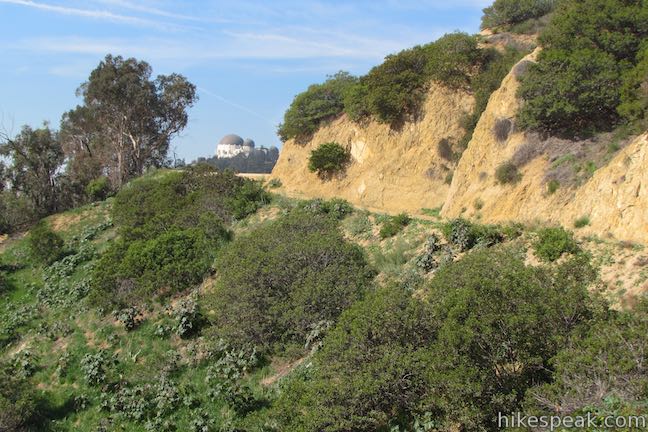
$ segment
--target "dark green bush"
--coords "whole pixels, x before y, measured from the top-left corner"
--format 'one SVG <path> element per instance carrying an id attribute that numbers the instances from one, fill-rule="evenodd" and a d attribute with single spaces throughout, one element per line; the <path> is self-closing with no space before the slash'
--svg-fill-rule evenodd
<path id="1" fill-rule="evenodd" d="M 484 225 L 474 224 L 467 220 L 462 218 L 457 218 L 447 223 L 442 227 L 442 231 L 447 241 L 452 245 L 458 247 L 460 251 L 465 251 L 470 249 L 479 244 L 488 247 L 501 242 L 504 240 L 502 230 L 499 226 L 491 225 Z"/>
<path id="2" fill-rule="evenodd" d="M 623 82 L 621 89 L 621 103 L 618 108 L 619 114 L 630 122 L 634 123 L 638 122 L 640 127 L 645 129 L 648 110 L 648 42 L 644 42 L 642 48 L 637 55 L 636 66 L 625 73 L 622 78 Z"/>
<path id="3" fill-rule="evenodd" d="M 648 10 L 642 0 L 588 0 L 580 1 L 569 0 L 560 3 L 549 25 L 541 35 L 541 42 L 545 49 L 540 53 L 537 64 L 531 66 L 523 78 L 518 94 L 526 100 L 519 113 L 519 125 L 529 129 L 567 136 L 612 128 L 619 119 L 619 112 L 631 122 L 637 113 L 635 98 L 641 99 L 638 83 L 642 81 L 640 64 L 643 58 L 640 54 L 641 46 L 648 34 Z M 622 87 L 623 78 L 627 78 L 626 87 Z M 639 76 L 631 72 L 636 66 Z"/>
<path id="4" fill-rule="evenodd" d="M 49 265 L 56 261 L 64 255 L 64 242 L 60 235 L 51 230 L 46 222 L 42 221 L 31 229 L 28 238 L 28 244 L 31 257 L 40 264 Z"/>
<path id="5" fill-rule="evenodd" d="M 337 143 L 334 142 L 330 142 L 319 145 L 316 149 L 312 151 L 309 160 L 308 167 L 311 172 L 315 172 L 321 177 L 327 177 L 344 169 L 350 160 L 350 154 L 346 149 Z"/>
<path id="6" fill-rule="evenodd" d="M 564 253 L 576 253 L 581 251 L 573 237 L 572 233 L 567 231 L 560 227 L 550 227 L 541 229 L 538 233 L 538 238 L 534 245 L 535 254 L 543 260 L 551 262 L 556 260 L 561 257 Z"/>
<path id="7" fill-rule="evenodd" d="M 214 331 L 232 343 L 241 344 L 248 343 L 269 350 L 283 344 L 303 344 L 311 330 L 323 321 L 334 321 L 340 313 L 362 296 L 369 282 L 371 274 L 360 248 L 345 241 L 337 226 L 337 222 L 331 218 L 313 217 L 312 213 L 296 210 L 286 216 L 263 226 L 247 235 L 238 238 L 222 251 L 217 260 L 219 275 L 216 289 L 206 297 L 207 309 L 215 312 L 213 316 Z"/>
<path id="8" fill-rule="evenodd" d="M 492 5 L 484 9 L 481 24 L 481 29 L 498 27 L 504 25 L 509 25 L 521 23 L 534 18 L 538 18 L 551 12 L 557 0 L 496 0 Z"/>
<path id="9" fill-rule="evenodd" d="M 558 180 L 552 179 L 547 184 L 547 190 L 549 194 L 553 194 L 558 190 L 560 186 L 560 182 Z"/>
<path id="10" fill-rule="evenodd" d="M 495 173 L 495 177 L 500 184 L 510 184 L 517 183 L 521 179 L 521 175 L 518 170 L 517 166 L 511 162 L 504 162 L 498 166 Z"/>
<path id="11" fill-rule="evenodd" d="M 121 308 L 144 302 L 154 296 L 165 297 L 199 284 L 210 269 L 218 249 L 230 236 L 223 227 L 209 230 L 197 228 L 182 230 L 176 229 L 149 240 L 139 240 L 128 243 L 123 241 L 114 242 L 100 259 L 93 272 L 91 300 L 97 305 L 112 305 Z"/>
<path id="12" fill-rule="evenodd" d="M 524 253 L 512 249 L 498 248 L 469 253 L 461 260 L 439 269 L 422 296 L 412 296 L 407 290 L 391 287 L 381 289 L 351 307 L 325 339 L 321 350 L 315 355 L 312 367 L 295 372 L 284 385 L 271 414 L 279 423 L 279 430 L 318 431 L 338 431 L 412 430 L 417 418 L 432 422 L 438 430 L 496 430 L 497 411 L 510 412 L 519 408 L 525 391 L 535 384 L 550 381 L 550 361 L 573 333 L 591 320 L 594 315 L 587 288 L 596 276 L 585 257 L 579 256 L 554 270 L 524 266 Z"/>
<path id="13" fill-rule="evenodd" d="M 322 122 L 335 117 L 344 111 L 344 95 L 358 79 L 345 72 L 339 72 L 330 77 L 322 84 L 311 85 L 306 91 L 296 96 L 284 116 L 284 120 L 278 129 L 278 135 L 284 142 L 290 139 L 307 137 L 316 131 Z"/>
<path id="14" fill-rule="evenodd" d="M 617 117 L 616 109 L 620 101 L 620 72 L 616 61 L 612 55 L 596 50 L 587 48 L 577 51 L 548 50 L 542 53 L 538 63 L 531 65 L 519 88 L 519 95 L 526 100 L 518 115 L 519 126 L 528 129 L 554 133 L 567 136 L 593 129 L 603 129 L 616 121 Z"/>
<path id="15" fill-rule="evenodd" d="M 395 236 L 397 234 L 405 228 L 411 222 L 411 218 L 406 213 L 402 213 L 396 216 L 390 217 L 383 223 L 379 233 L 382 239 L 384 239 Z"/>
<path id="16" fill-rule="evenodd" d="M 432 302 L 431 315 L 438 323 L 436 342 L 426 360 L 430 367 L 429 397 L 426 401 L 442 425 L 458 427 L 462 430 L 497 430 L 497 412 L 508 413 L 518 410 L 526 389 L 535 383 L 550 381 L 550 360 L 567 341 L 572 333 L 592 318 L 593 314 L 587 288 L 597 275 L 584 257 L 573 259 L 554 271 L 524 266 L 524 253 L 515 249 L 497 248 L 472 252 L 462 259 L 439 270 L 431 282 L 428 297 Z"/>
<path id="17" fill-rule="evenodd" d="M 357 120 L 371 115 L 381 122 L 394 124 L 408 117 L 417 115 L 431 81 L 437 81 L 444 85 L 454 88 L 470 89 L 473 77 L 479 74 L 483 67 L 489 60 L 493 52 L 479 49 L 476 38 L 464 33 L 452 33 L 444 36 L 435 42 L 422 46 L 417 46 L 386 57 L 384 63 L 375 67 L 348 91 L 344 100 L 345 111 L 352 119 Z"/>
<path id="18" fill-rule="evenodd" d="M 113 220 L 120 233 L 126 240 L 149 239 L 175 228 L 183 229 L 195 227 L 203 215 L 210 215 L 226 223 L 234 219 L 240 219 L 256 211 L 258 207 L 269 201 L 269 197 L 260 184 L 237 176 L 232 171 L 219 171 L 205 164 L 188 168 L 182 172 L 169 172 L 158 178 L 142 178 L 134 181 L 121 190 L 116 196 L 112 212 Z"/>
<path id="19" fill-rule="evenodd" d="M 622 413 L 626 415 L 641 415 L 645 413 L 644 401 L 648 398 L 648 379 L 643 371 L 644 367 L 643 358 L 648 346 L 645 335 L 648 330 L 648 309 L 646 301 L 642 300 L 633 310 L 615 313 L 592 326 L 586 334 L 564 348 L 555 358 L 553 362 L 555 370 L 553 383 L 537 386 L 527 393 L 525 413 L 557 415 L 556 407 L 561 407 L 562 411 L 559 415 L 568 415 L 592 413 L 598 416 L 611 415 Z"/>
<path id="20" fill-rule="evenodd" d="M 90 181 L 85 188 L 85 192 L 88 198 L 92 201 L 102 201 L 109 197 L 111 193 L 111 187 L 110 182 L 108 178 L 103 176 Z"/>
<path id="21" fill-rule="evenodd" d="M 302 202 L 297 206 L 298 208 L 317 215 L 326 215 L 338 220 L 342 220 L 353 213 L 353 208 L 349 202 L 343 199 L 338 198 L 334 198 L 330 200 L 316 199 Z"/>
<path id="22" fill-rule="evenodd" d="M 43 418 L 44 412 L 43 408 L 44 402 L 35 389 L 28 380 L 16 374 L 14 370 L 9 366 L 4 364 L 0 366 L 0 431 L 17 432 L 32 430 L 43 430 L 38 428 L 40 422 Z"/>
<path id="23" fill-rule="evenodd" d="M 316 356 L 313 371 L 307 371 L 290 378 L 271 416 L 280 420 L 281 430 L 302 431 L 364 431 L 389 430 L 390 426 L 410 426 L 419 403 L 428 394 L 426 365 L 421 352 L 433 340 L 437 324 L 427 312 L 428 307 L 421 301 L 413 299 L 408 291 L 395 287 L 389 287 L 369 295 L 367 299 L 357 303 L 344 313 L 335 329 L 326 338 L 322 349 Z"/>

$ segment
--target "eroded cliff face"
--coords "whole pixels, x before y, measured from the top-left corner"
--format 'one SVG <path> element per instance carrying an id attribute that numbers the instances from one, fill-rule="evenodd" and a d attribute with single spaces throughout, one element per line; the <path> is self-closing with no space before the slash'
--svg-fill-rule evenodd
<path id="1" fill-rule="evenodd" d="M 492 95 L 467 148 L 456 166 L 439 155 L 437 145 L 443 138 L 456 142 L 463 134 L 459 122 L 463 113 L 471 111 L 474 101 L 469 95 L 456 93 L 437 86 L 432 87 L 424 108 L 425 115 L 418 122 L 406 124 L 401 131 L 393 131 L 388 126 L 373 122 L 365 126 L 358 125 L 343 117 L 320 129 L 309 143 L 303 146 L 290 141 L 285 144 L 272 176 L 281 180 L 284 188 L 289 194 L 307 197 L 340 197 L 360 206 L 392 213 L 403 211 L 418 215 L 423 208 L 442 207 L 441 216 L 448 218 L 465 217 L 487 223 L 510 221 L 557 224 L 573 229 L 576 218 L 588 217 L 591 224 L 578 230 L 578 234 L 591 234 L 623 240 L 648 243 L 648 134 L 638 136 L 588 179 L 577 186 L 562 186 L 552 194 L 547 189 L 547 173 L 555 162 L 550 154 L 539 152 L 520 165 L 521 180 L 512 184 L 499 184 L 495 174 L 499 164 L 514 159 L 531 147 L 547 145 L 536 137 L 516 130 L 514 121 L 521 101 L 516 97 L 519 76 L 529 62 L 535 60 L 537 50 L 518 63 Z M 353 160 L 344 176 L 324 182 L 307 169 L 309 153 L 319 145 L 333 140 L 350 149 Z M 454 171 L 450 187 L 445 181 L 450 171 Z"/>
<path id="2" fill-rule="evenodd" d="M 442 139 L 455 144 L 464 134 L 459 122 L 463 115 L 472 111 L 474 103 L 472 96 L 433 85 L 429 91 L 423 110 L 423 115 L 418 121 L 405 123 L 400 130 L 393 130 L 387 125 L 373 122 L 363 125 L 352 122 L 344 116 L 321 128 L 306 145 L 301 145 L 292 140 L 284 143 L 279 160 L 270 177 L 281 179 L 283 191 L 294 196 L 315 197 L 341 197 L 356 205 L 391 212 L 420 212 L 421 208 L 440 207 L 444 202 L 449 186 L 445 180 L 456 164 L 439 155 L 438 144 Z M 311 152 L 321 144 L 334 141 L 350 150 L 352 160 L 345 173 L 328 180 L 323 180 L 308 170 L 308 159 Z"/>
<path id="3" fill-rule="evenodd" d="M 501 163 L 510 160 L 534 139 L 522 132 L 513 130 L 506 139 L 498 139 L 496 131 L 498 122 L 514 121 L 520 102 L 516 96 L 518 85 L 517 75 L 526 62 L 535 60 L 536 51 L 521 61 L 502 82 L 502 86 L 491 96 L 487 108 L 481 117 L 474 134 L 455 171 L 452 183 L 441 213 L 443 217 L 452 218 L 462 216 L 488 223 L 493 222 L 514 221 L 530 223 L 537 222 L 559 224 L 573 229 L 575 220 L 584 217 L 589 218 L 591 224 L 578 230 L 578 234 L 594 234 L 613 237 L 620 240 L 648 242 L 648 135 L 639 136 L 617 154 L 609 163 L 597 170 L 589 180 L 577 187 L 562 187 L 552 194 L 547 189 L 547 173 L 552 163 L 547 154 L 541 154 L 520 168 L 521 180 L 513 184 L 499 184 L 495 176 L 496 169 Z M 543 142 L 535 142 L 539 147 Z"/>

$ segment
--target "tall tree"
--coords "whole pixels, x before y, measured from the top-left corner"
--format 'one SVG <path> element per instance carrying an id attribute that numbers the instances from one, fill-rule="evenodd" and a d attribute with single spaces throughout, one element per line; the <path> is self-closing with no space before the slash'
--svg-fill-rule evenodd
<path id="1" fill-rule="evenodd" d="M 197 101 L 196 87 L 179 74 L 163 75 L 151 79 L 152 70 L 148 63 L 131 58 L 125 59 L 108 55 L 90 75 L 89 79 L 77 90 L 85 104 L 63 115 L 62 128 L 66 151 L 75 153 L 75 157 L 85 156 L 100 161 L 103 169 L 118 187 L 130 178 L 140 175 L 148 166 L 162 166 L 166 158 L 171 138 L 186 127 L 188 119 L 187 109 Z"/>
<path id="2" fill-rule="evenodd" d="M 46 215 L 58 210 L 58 193 L 62 168 L 64 163 L 64 155 L 57 132 L 51 130 L 47 123 L 41 128 L 35 130 L 25 125 L 20 134 L 13 139 L 3 135 L 0 145 L 0 155 L 8 158 L 10 164 L 6 169 L 7 182 L 15 193 L 28 197 L 40 215 Z"/>

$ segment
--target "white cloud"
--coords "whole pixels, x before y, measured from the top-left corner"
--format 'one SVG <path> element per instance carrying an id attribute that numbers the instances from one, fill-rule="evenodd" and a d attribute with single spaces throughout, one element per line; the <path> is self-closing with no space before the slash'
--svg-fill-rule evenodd
<path id="1" fill-rule="evenodd" d="M 30 0 L 0 0 L 0 3 L 10 4 L 22 6 L 63 15 L 80 17 L 107 21 L 116 23 L 120 23 L 144 27 L 169 28 L 170 25 L 147 19 L 133 16 L 118 14 L 104 10 L 96 10 L 76 8 L 37 2 Z"/>

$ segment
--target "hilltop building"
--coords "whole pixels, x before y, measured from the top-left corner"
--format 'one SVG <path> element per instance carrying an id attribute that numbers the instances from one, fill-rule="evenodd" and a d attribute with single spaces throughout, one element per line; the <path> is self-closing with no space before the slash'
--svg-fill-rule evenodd
<path id="1" fill-rule="evenodd" d="M 251 154 L 255 147 L 254 141 L 248 138 L 244 140 L 243 138 L 235 134 L 229 134 L 222 138 L 218 144 L 216 150 L 216 157 L 221 158 L 232 158 L 242 153 L 248 156 Z"/>

